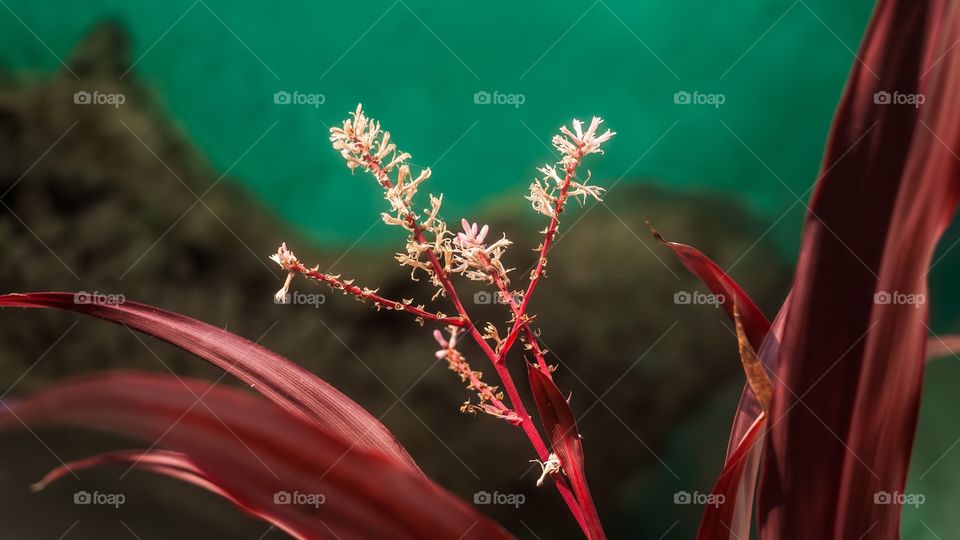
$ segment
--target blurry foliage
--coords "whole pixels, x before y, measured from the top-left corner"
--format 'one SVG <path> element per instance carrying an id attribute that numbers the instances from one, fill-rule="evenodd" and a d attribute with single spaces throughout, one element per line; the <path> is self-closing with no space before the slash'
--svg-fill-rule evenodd
<path id="1" fill-rule="evenodd" d="M 4 241 L 0 278 L 3 291 L 83 290 L 125 294 L 126 298 L 170 308 L 258 341 L 306 366 L 383 419 L 429 475 L 470 501 L 476 491 L 526 494 L 522 508 L 487 506 L 483 510 L 521 536 L 557 537 L 572 528 L 553 491 L 535 489 L 536 471 L 522 436 L 494 419 L 466 417 L 457 411 L 468 392 L 433 356 L 434 339 L 403 313 L 381 312 L 299 279 L 293 290 L 326 293 L 326 303 L 318 308 L 274 305 L 272 297 L 284 277 L 266 258 L 284 239 L 304 262 L 382 290 L 384 296 L 428 298 L 433 292 L 394 264 L 391 253 L 364 249 L 362 237 L 352 249 L 314 246 L 209 165 L 133 74 L 118 80 L 130 64 L 125 36 L 114 26 L 102 26 L 77 48 L 69 63 L 82 81 L 63 75 L 41 80 L 4 79 L 0 84 L 0 194 L 0 236 Z M 611 188 L 605 205 L 571 206 L 532 311 L 558 369 L 561 388 L 571 389 L 573 411 L 579 416 L 593 492 L 612 537 L 657 537 L 680 518 L 682 536 L 695 528 L 698 509 L 672 505 L 675 490 L 707 491 L 721 463 L 726 429 L 742 381 L 735 336 L 720 311 L 710 306 L 674 305 L 675 292 L 704 290 L 648 233 L 647 219 L 672 240 L 692 243 L 727 268 L 770 316 L 787 291 L 788 268 L 762 236 L 765 226 L 730 200 L 626 183 Z M 82 484 L 69 479 L 39 495 L 27 495 L 26 486 L 59 462 L 27 433 L 4 441 L 6 467 L 1 469 L 5 532 L 13 537 L 57 536 L 81 519 L 71 538 L 95 538 L 126 535 L 117 517 L 135 531 L 163 531 L 163 536 L 257 538 L 267 529 L 197 490 L 138 473 L 119 481 L 120 470 L 84 472 Z M 222 373 L 179 350 L 115 326 L 60 313 L 14 311 L 0 314 L 0 388 L 14 387 L 5 400 L 65 376 L 109 367 L 159 370 L 215 379 Z M 524 286 L 544 224 L 521 200 L 503 201 L 472 216 L 511 238 L 516 244 L 505 257 L 516 287 Z M 63 460 L 91 454 L 94 449 L 132 445 L 74 430 L 39 434 Z M 118 510 L 73 506 L 72 493 L 79 488 L 126 492 L 129 504 Z M 73 93 L 94 88 L 128 96 L 121 108 L 73 105 Z M 504 326 L 505 306 L 476 307 L 475 318 Z M 478 350 L 463 349 L 476 368 L 486 370 Z M 708 430 L 682 428 L 688 422 L 707 423 Z M 597 178 L 595 184 L 611 187 L 609 179 Z M 50 143 L 68 132 L 45 156 Z M 520 370 L 519 353 L 509 361 Z"/>

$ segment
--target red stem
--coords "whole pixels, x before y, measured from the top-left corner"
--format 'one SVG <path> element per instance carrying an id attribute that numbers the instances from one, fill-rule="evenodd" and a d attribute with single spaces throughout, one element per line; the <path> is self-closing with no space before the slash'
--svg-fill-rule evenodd
<path id="1" fill-rule="evenodd" d="M 433 250 L 427 250 L 426 254 L 431 265 L 435 276 L 455 307 L 474 340 L 494 366 L 514 410 L 520 418 L 520 426 L 533 446 L 541 461 L 546 461 L 549 456 L 549 451 L 527 412 L 509 371 L 473 324 L 450 279 Z M 583 511 L 565 479 L 559 475 L 551 475 L 555 480 L 554 484 L 584 533 L 589 537 L 589 530 L 584 517 Z M 372 170 L 379 183 L 388 189 L 392 187 L 392 183 L 378 161 L 365 150 L 362 157 L 367 167 Z M 404 218 L 416 241 L 421 244 L 427 244 L 426 239 L 421 228 L 414 218 L 412 211 L 408 210 Z"/>

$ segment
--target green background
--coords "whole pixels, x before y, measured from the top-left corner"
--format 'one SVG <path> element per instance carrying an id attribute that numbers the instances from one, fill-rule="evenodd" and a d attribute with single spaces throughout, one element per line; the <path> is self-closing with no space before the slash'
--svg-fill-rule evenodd
<path id="1" fill-rule="evenodd" d="M 795 246 L 804 209 L 798 202 L 815 177 L 830 119 L 872 5 L 868 2 L 702 2 L 698 1 L 508 2 L 303 2 L 167 1 L 36 2 L 7 0 L 7 5 L 52 49 L 53 55 L 13 16 L 0 16 L 0 42 L 8 68 L 53 69 L 93 24 L 108 17 L 124 23 L 137 43 L 137 70 L 214 164 L 254 189 L 263 201 L 322 240 L 350 243 L 372 225 L 380 208 L 367 179 L 351 177 L 327 144 L 327 132 L 360 102 L 391 131 L 416 164 L 436 165 L 432 189 L 445 192 L 448 217 L 466 213 L 494 197 L 523 195 L 539 164 L 554 160 L 547 145 L 551 135 L 569 119 L 601 115 L 618 134 L 605 158 L 590 165 L 597 178 L 653 179 L 677 187 L 714 190 L 734 194 L 773 222 L 787 213 L 772 233 L 789 246 Z M 324 94 L 321 107 L 274 105 L 273 94 L 279 90 Z M 673 94 L 679 91 L 725 94 L 722 107 L 674 105 Z M 474 104 L 477 91 L 524 94 L 523 106 Z"/>
<path id="2" fill-rule="evenodd" d="M 445 193 L 445 213 L 450 219 L 478 211 L 504 197 L 522 198 L 539 164 L 555 160 L 548 138 L 573 117 L 602 116 L 617 134 L 604 157 L 589 164 L 599 185 L 651 181 L 677 190 L 732 196 L 763 220 L 786 259 L 794 259 L 809 187 L 816 175 L 832 115 L 873 4 L 867 1 L 743 1 L 429 2 L 412 0 L 364 2 L 241 2 L 225 0 L 148 2 L 3 0 L 0 4 L 0 61 L 8 72 L 41 75 L 60 69 L 60 61 L 95 24 L 109 18 L 128 28 L 136 46 L 136 73 L 217 170 L 252 190 L 262 202 L 325 246 L 384 245 L 393 239 L 379 223 L 379 190 L 363 175 L 352 176 L 327 143 L 328 128 L 339 123 L 358 101 L 383 123 L 416 164 L 435 167 L 430 191 Z M 904 511 L 905 533 L 911 538 L 949 529 L 955 520 L 951 462 L 957 434 L 951 405 L 953 361 L 945 360 L 931 368 L 910 490 L 927 494 L 928 505 Z M 725 398 L 700 414 L 722 440 L 733 402 Z M 320 107 L 274 104 L 275 91 L 323 94 L 325 101 Z M 674 104 L 676 91 L 724 94 L 721 107 Z M 523 95 L 523 105 L 475 104 L 474 94 L 481 91 Z M 698 437 L 681 428 L 670 446 L 671 461 L 682 461 Z M 933 275 L 934 293 L 950 294 L 947 284 L 957 259 L 948 256 Z M 947 302 L 935 306 L 934 329 L 950 330 L 953 311 Z M 638 514 L 653 513 L 642 501 L 656 486 L 639 486 Z"/>

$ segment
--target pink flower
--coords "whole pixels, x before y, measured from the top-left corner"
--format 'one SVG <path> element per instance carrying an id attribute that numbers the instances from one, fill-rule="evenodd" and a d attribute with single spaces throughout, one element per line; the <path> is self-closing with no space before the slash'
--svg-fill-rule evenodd
<path id="1" fill-rule="evenodd" d="M 457 243 L 463 247 L 468 247 L 472 246 L 477 247 L 483 246 L 484 240 L 489 231 L 489 225 L 484 225 L 478 230 L 478 223 L 471 224 L 466 219 L 462 219 L 461 222 L 463 228 L 463 232 L 458 233 L 456 239 Z"/>
<path id="2" fill-rule="evenodd" d="M 438 329 L 434 330 L 433 335 L 435 339 L 442 349 L 436 351 L 435 355 L 438 360 L 446 358 L 449 354 L 450 351 L 456 347 L 458 330 L 454 327 L 450 327 L 450 333 L 451 333 L 449 341 L 445 339 L 442 332 Z"/>

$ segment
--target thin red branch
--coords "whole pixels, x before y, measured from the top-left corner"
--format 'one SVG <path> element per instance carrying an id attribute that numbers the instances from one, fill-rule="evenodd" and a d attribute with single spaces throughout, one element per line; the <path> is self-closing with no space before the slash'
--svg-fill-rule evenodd
<path id="1" fill-rule="evenodd" d="M 466 358 L 452 346 L 447 348 L 445 357 L 451 369 L 460 375 L 462 380 L 468 383 L 468 389 L 476 391 L 481 401 L 480 406 L 467 405 L 471 409 L 478 409 L 488 414 L 513 422 L 521 421 L 520 417 L 501 400 L 502 394 L 499 394 L 495 388 L 482 381 L 479 373 L 471 369 Z"/>
<path id="2" fill-rule="evenodd" d="M 545 234 L 544 240 L 541 246 L 536 266 L 531 275 L 529 284 L 523 296 L 518 310 L 514 310 L 514 324 L 503 343 L 498 354 L 498 362 L 503 362 L 517 338 L 521 330 L 523 330 L 536 351 L 538 347 L 535 334 L 530 327 L 527 312 L 529 302 L 542 276 L 547 263 L 547 253 L 556 235 L 560 216 L 564 209 L 568 196 L 568 190 L 583 156 L 579 154 L 575 163 L 565 169 L 565 176 L 555 206 L 554 212 Z M 549 368 L 543 372 L 550 376 Z M 541 363 L 541 370 L 545 369 L 545 364 Z M 513 301 L 511 297 L 511 306 L 513 309 Z"/>
<path id="3" fill-rule="evenodd" d="M 406 303 L 402 301 L 391 300 L 377 294 L 369 289 L 359 287 L 335 277 L 304 266 L 303 264 L 297 263 L 286 267 L 288 271 L 294 272 L 308 278 L 325 283 L 335 290 L 341 290 L 358 298 L 363 301 L 371 301 L 378 307 L 390 310 L 401 310 L 412 314 L 424 320 L 429 320 L 443 325 L 461 328 L 467 326 L 468 322 L 461 317 L 449 317 L 441 313 L 432 313 Z"/>

